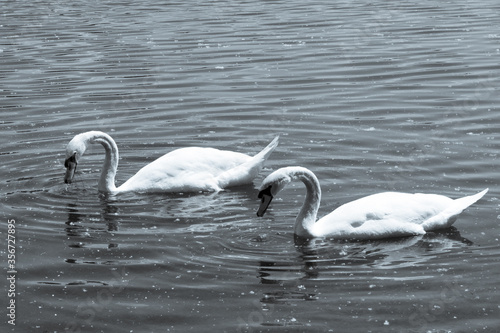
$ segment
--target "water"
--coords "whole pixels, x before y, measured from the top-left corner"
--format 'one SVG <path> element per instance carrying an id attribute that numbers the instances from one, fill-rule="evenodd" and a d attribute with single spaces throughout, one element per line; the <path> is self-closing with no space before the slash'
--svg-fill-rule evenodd
<path id="1" fill-rule="evenodd" d="M 498 165 L 500 19 L 497 1 L 335 1 L 218 1 L 89 1 L 11 1 L 2 3 L 0 27 L 0 79 L 1 137 L 2 239 L 7 240 L 7 221 L 16 221 L 16 326 L 7 323 L 8 284 L 2 290 L 3 330 L 25 332 L 497 332 L 500 328 L 500 247 Z M 348 242 L 319 239 L 303 244 L 294 242 L 292 225 L 305 191 L 296 183 L 280 195 L 264 218 L 256 218 L 258 186 L 267 173 L 286 165 L 301 165 L 315 171 L 323 187 L 321 216 L 343 203 L 379 191 L 431 192 L 457 197 L 491 188 L 486 197 L 468 209 L 449 230 L 389 241 Z M 93 146 L 80 163 L 75 185 L 64 185 L 64 147 L 75 134 L 94 129 L 108 132 L 117 142 L 121 156 L 117 179 L 119 185 L 149 161 L 173 149 L 188 146 L 226 148 L 249 154 L 256 153 L 280 132 L 281 143 L 254 184 L 216 194 L 99 196 L 96 189 L 103 156 L 102 147 Z M 7 272 L 7 242 L 1 242 L 2 265 Z"/>

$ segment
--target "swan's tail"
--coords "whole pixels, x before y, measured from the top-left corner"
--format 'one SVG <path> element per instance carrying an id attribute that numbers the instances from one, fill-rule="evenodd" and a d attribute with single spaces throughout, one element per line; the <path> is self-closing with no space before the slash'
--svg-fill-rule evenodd
<path id="1" fill-rule="evenodd" d="M 488 188 L 474 195 L 468 196 L 461 198 L 455 199 L 454 202 L 454 206 L 455 206 L 459 209 L 461 208 L 460 212 L 476 202 L 480 199 L 487 193 L 489 189 Z"/>
<path id="2" fill-rule="evenodd" d="M 260 160 L 263 162 L 265 162 L 268 158 L 270 155 L 278 145 L 279 141 L 279 135 L 272 140 L 272 142 L 267 145 L 262 151 L 255 155 L 252 159 L 256 160 Z"/>
<path id="3" fill-rule="evenodd" d="M 453 202 L 450 206 L 440 213 L 426 221 L 422 225 L 425 230 L 431 230 L 439 228 L 445 228 L 451 226 L 454 222 L 460 213 L 483 197 L 488 191 L 488 188 L 478 193 L 473 195 L 460 198 L 453 200 Z"/>
<path id="4" fill-rule="evenodd" d="M 278 145 L 279 141 L 279 136 L 276 136 L 263 150 L 251 158 L 246 162 L 232 169 L 228 170 L 217 177 L 217 179 L 221 188 L 225 188 L 231 186 L 236 186 L 251 183 L 253 180 L 259 173 L 263 167 L 264 163 L 270 155 Z"/>

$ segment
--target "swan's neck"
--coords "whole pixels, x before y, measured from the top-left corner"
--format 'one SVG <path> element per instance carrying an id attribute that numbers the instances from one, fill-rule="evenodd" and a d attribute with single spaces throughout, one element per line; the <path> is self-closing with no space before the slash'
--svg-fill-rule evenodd
<path id="1" fill-rule="evenodd" d="M 304 203 L 296 219 L 295 228 L 294 233 L 299 236 L 306 237 L 314 236 L 312 232 L 312 227 L 316 221 L 317 213 L 319 209 L 321 197 L 321 190 L 319 182 L 316 176 L 309 170 L 300 168 L 302 169 L 296 171 L 294 176 L 305 184 L 306 188 L 306 195 Z"/>
<path id="2" fill-rule="evenodd" d="M 119 155 L 117 146 L 114 140 L 108 135 L 106 133 L 95 131 L 96 132 L 91 132 L 91 136 L 88 138 L 88 142 L 93 143 L 100 143 L 104 147 L 105 151 L 105 158 L 98 186 L 99 191 L 110 193 L 108 192 L 116 192 L 115 180 L 118 164 Z"/>

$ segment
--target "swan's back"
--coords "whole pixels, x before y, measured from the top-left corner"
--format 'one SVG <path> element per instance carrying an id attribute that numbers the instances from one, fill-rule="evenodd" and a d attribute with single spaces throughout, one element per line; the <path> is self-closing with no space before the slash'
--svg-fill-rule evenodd
<path id="1" fill-rule="evenodd" d="M 215 177 L 220 174 L 248 161 L 252 158 L 242 153 L 220 150 L 212 148 L 192 147 L 188 147 L 175 150 L 164 155 L 141 169 L 132 177 L 119 187 L 119 191 L 150 191 L 153 189 L 160 191 L 181 192 L 204 191 L 202 190 L 211 191 L 219 189 Z"/>
<path id="2" fill-rule="evenodd" d="M 386 218 L 390 218 L 407 221 L 413 223 L 421 224 L 429 217 L 435 215 L 443 210 L 453 202 L 453 200 L 445 196 L 433 194 L 416 194 L 393 192 L 384 192 L 364 197 L 345 204 L 339 207 L 324 218 L 351 221 L 380 220 Z"/>
<path id="3" fill-rule="evenodd" d="M 201 172 L 206 171 L 214 174 L 231 169 L 251 159 L 251 157 L 242 153 L 221 150 L 213 148 L 192 147 L 188 147 L 175 150 L 162 156 L 150 164 L 146 166 L 139 171 L 145 170 L 150 171 L 149 168 L 158 169 L 162 169 L 171 176 L 175 176 L 187 172 Z"/>
<path id="4" fill-rule="evenodd" d="M 392 192 L 386 192 L 372 195 L 344 204 L 329 214 L 320 219 L 313 227 L 314 232 L 318 234 L 326 234 L 347 235 L 354 236 L 359 239 L 366 238 L 378 238 L 422 234 L 426 231 L 449 227 L 463 210 L 481 198 L 488 190 L 484 190 L 478 194 L 454 200 L 445 196 L 434 194 L 415 194 Z"/>

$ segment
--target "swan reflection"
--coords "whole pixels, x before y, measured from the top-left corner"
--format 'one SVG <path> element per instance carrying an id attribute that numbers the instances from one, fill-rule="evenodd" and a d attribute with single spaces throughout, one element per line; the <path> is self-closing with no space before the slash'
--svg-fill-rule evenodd
<path id="1" fill-rule="evenodd" d="M 98 215 L 94 213 L 84 211 L 85 208 L 80 208 L 77 204 L 73 203 L 67 204 L 68 217 L 65 223 L 65 231 L 67 236 L 71 238 L 92 238 L 94 237 L 93 233 L 105 231 L 109 232 L 118 230 L 118 220 L 117 215 L 118 211 L 118 207 L 112 204 L 110 200 L 104 196 L 99 197 L 100 203 L 101 211 Z M 102 224 L 90 227 L 84 225 L 90 221 L 97 221 L 104 222 L 104 228 Z M 117 244 L 109 244 L 110 247 L 114 247 Z"/>
<path id="2" fill-rule="evenodd" d="M 395 269 L 409 267 L 424 264 L 442 254 L 458 250 L 473 245 L 473 242 L 461 236 L 457 228 L 451 227 L 444 230 L 429 232 L 424 235 L 410 237 L 373 241 L 343 241 L 323 239 L 316 239 L 308 240 L 296 237 L 295 244 L 297 255 L 287 260 L 260 260 L 258 275 L 262 284 L 282 284 L 306 280 L 330 280 L 343 279 L 350 275 L 356 274 L 365 279 L 367 275 L 373 276 L 377 270 Z"/>

